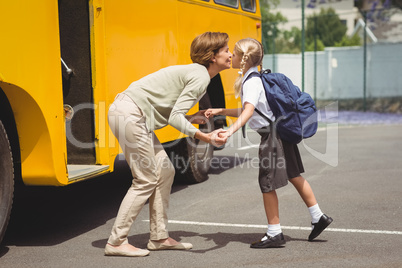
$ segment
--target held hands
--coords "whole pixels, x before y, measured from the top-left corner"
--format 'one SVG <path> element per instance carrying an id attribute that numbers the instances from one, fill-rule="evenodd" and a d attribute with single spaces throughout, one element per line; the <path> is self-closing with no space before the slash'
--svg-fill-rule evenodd
<path id="1" fill-rule="evenodd" d="M 227 139 L 231 136 L 229 132 L 225 130 L 221 129 L 218 129 L 210 133 L 211 134 L 211 144 L 213 144 L 215 146 L 219 147 L 223 145 L 227 142 Z M 220 115 L 222 113 L 223 109 L 221 108 L 210 108 L 208 109 L 203 111 L 206 118 L 212 118 L 216 115 Z"/>
<path id="2" fill-rule="evenodd" d="M 226 143 L 228 138 L 231 136 L 230 133 L 225 130 L 221 129 L 216 130 L 209 133 L 207 133 L 197 132 L 196 138 L 203 140 L 217 147 L 220 147 Z M 210 118 L 212 118 L 216 115 L 218 115 L 222 113 L 223 109 L 221 108 L 213 109 L 212 108 L 205 110 L 201 110 L 194 114 L 188 117 L 188 119 L 191 123 L 198 124 L 203 124 L 207 123 Z"/>
<path id="3" fill-rule="evenodd" d="M 210 136 L 210 143 L 215 146 L 218 147 L 220 147 L 226 143 L 229 136 L 227 131 L 222 129 L 218 129 L 214 131 L 209 133 L 208 135 Z"/>
<path id="4" fill-rule="evenodd" d="M 217 132 L 217 138 L 216 142 L 220 142 L 224 141 L 225 142 L 219 145 L 221 146 L 228 141 L 227 140 L 231 135 L 227 130 L 219 129 L 214 131 L 215 132 Z M 223 109 L 221 108 L 210 108 L 206 110 L 205 110 L 204 114 L 206 118 L 210 118 L 216 116 L 214 115 L 219 115 L 222 113 Z"/>
<path id="5" fill-rule="evenodd" d="M 231 136 L 229 131 L 223 131 L 219 133 L 218 132 L 218 137 L 223 139 L 227 139 L 226 140 Z"/>

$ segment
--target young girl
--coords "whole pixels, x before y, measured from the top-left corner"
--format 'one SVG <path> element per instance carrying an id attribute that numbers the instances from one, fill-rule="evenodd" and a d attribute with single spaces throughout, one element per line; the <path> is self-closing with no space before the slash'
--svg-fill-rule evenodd
<path id="1" fill-rule="evenodd" d="M 268 225 L 267 233 L 258 241 L 251 244 L 251 248 L 265 248 L 278 247 L 286 243 L 281 229 L 279 217 L 278 198 L 275 190 L 286 185 L 288 179 L 294 186 L 307 206 L 311 215 L 312 221 L 312 231 L 308 239 L 310 241 L 317 237 L 333 220 L 321 212 L 313 192 L 309 184 L 300 174 L 304 172 L 303 166 L 297 145 L 288 143 L 275 138 L 269 130 L 269 122 L 255 112 L 256 108 L 274 122 L 275 118 L 268 104 L 261 79 L 257 75 L 247 79 L 251 73 L 258 72 L 258 68 L 262 63 L 264 53 L 263 48 L 260 42 L 254 39 L 246 38 L 237 42 L 234 49 L 232 57 L 232 68 L 240 69 L 238 78 L 235 83 L 235 91 L 237 98 L 240 94 L 243 108 L 235 109 L 208 109 L 205 114 L 207 117 L 217 115 L 224 115 L 239 118 L 226 132 L 218 134 L 222 137 L 229 137 L 248 122 L 250 127 L 261 135 L 261 141 L 259 154 L 260 160 L 259 183 L 263 195 L 263 199 Z M 262 165 L 264 159 L 266 164 L 272 148 L 272 137 L 276 142 L 279 149 L 284 155 L 286 166 L 285 180 L 280 179 L 280 176 L 267 176 L 271 169 L 270 166 Z M 279 161 L 277 166 L 279 169 Z"/>

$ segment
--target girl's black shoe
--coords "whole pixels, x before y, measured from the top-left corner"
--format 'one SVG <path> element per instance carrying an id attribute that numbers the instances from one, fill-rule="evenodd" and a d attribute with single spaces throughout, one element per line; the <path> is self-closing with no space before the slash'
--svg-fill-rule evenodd
<path id="1" fill-rule="evenodd" d="M 313 229 L 308 238 L 309 241 L 311 241 L 319 235 L 321 234 L 321 232 L 331 224 L 333 220 L 332 218 L 327 216 L 328 215 L 323 214 L 320 219 L 317 223 L 312 223 Z"/>
<path id="2" fill-rule="evenodd" d="M 281 233 L 273 237 L 269 236 L 266 233 L 264 236 L 260 241 L 257 241 L 251 244 L 250 247 L 253 248 L 275 248 L 280 247 L 286 243 L 285 239 L 284 238 L 283 233 Z"/>

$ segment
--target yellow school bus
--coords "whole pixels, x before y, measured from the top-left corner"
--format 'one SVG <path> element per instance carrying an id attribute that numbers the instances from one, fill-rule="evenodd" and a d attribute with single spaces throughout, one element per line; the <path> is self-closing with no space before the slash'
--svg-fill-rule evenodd
<path id="1" fill-rule="evenodd" d="M 0 241 L 4 234 L 11 210 L 14 187 L 14 181 L 29 185 L 63 186 L 113 171 L 114 161 L 121 151 L 114 136 L 110 132 L 107 121 L 107 112 L 117 93 L 126 89 L 130 83 L 161 68 L 171 65 L 191 63 L 189 53 L 191 41 L 198 35 L 206 31 L 228 32 L 230 39 L 229 45 L 232 50 L 235 41 L 245 37 L 261 38 L 259 0 L 92 0 L 86 1 L 70 0 L 14 1 L 0 1 L 0 228 Z M 214 147 L 184 137 L 170 126 L 155 132 L 171 154 L 172 160 L 178 155 L 190 164 L 180 167 L 181 161 L 176 161 L 177 174 L 190 182 L 200 182 L 206 179 Z M 226 70 L 212 80 L 206 95 L 190 113 L 200 108 L 217 107 L 236 108 L 239 104 L 233 93 L 232 86 L 237 73 L 232 70 Z M 222 127 L 224 120 L 219 120 L 214 123 Z M 209 124 L 206 131 L 212 130 Z"/>

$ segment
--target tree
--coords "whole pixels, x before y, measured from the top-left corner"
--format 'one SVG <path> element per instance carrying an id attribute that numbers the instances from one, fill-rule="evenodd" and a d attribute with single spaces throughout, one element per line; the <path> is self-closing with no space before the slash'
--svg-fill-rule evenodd
<path id="1" fill-rule="evenodd" d="M 281 0 L 264 0 L 260 1 L 262 21 L 262 43 L 264 47 L 264 54 L 272 54 L 274 51 L 275 40 L 279 33 L 278 25 L 281 23 L 286 23 L 287 19 L 280 12 L 272 13 L 271 10 L 272 8 L 276 8 L 280 1 Z"/>
<path id="2" fill-rule="evenodd" d="M 324 51 L 325 47 L 325 46 L 321 40 L 317 39 L 317 46 L 315 46 L 314 42 L 308 43 L 306 47 L 305 46 L 305 51 Z"/>
<path id="3" fill-rule="evenodd" d="M 314 43 L 314 38 L 321 40 L 324 46 L 328 47 L 335 46 L 335 44 L 341 42 L 342 38 L 345 36 L 347 29 L 346 25 L 342 23 L 338 16 L 333 8 L 329 8 L 327 9 L 322 9 L 318 15 L 315 14 L 307 18 L 306 34 L 306 38 L 307 44 Z"/>
<path id="4" fill-rule="evenodd" d="M 347 28 L 345 24 L 343 24 L 333 8 L 321 9 L 319 14 L 315 14 L 307 18 L 306 35 L 306 42 L 305 51 L 312 51 L 316 50 L 321 51 L 326 47 L 331 46 L 352 46 L 361 45 L 361 41 L 359 36 L 348 37 L 346 34 Z M 280 0 L 261 0 L 262 28 L 262 41 L 264 48 L 266 54 L 279 53 L 287 53 L 296 54 L 301 52 L 301 30 L 294 26 L 290 31 L 284 30 L 280 30 L 278 26 L 289 21 L 280 12 L 272 13 L 271 9 L 276 8 Z M 310 0 L 310 8 L 312 3 L 319 4 L 314 0 Z M 320 3 L 323 1 L 332 1 L 330 0 L 321 0 Z"/>
<path id="5" fill-rule="evenodd" d="M 289 31 L 285 31 L 278 33 L 278 37 L 275 41 L 276 49 L 276 53 L 282 53 L 297 54 L 301 52 L 301 31 L 300 29 L 296 27 L 291 27 L 293 28 Z"/>
<path id="6" fill-rule="evenodd" d="M 356 34 L 351 37 L 349 37 L 345 35 L 340 42 L 336 42 L 335 45 L 336 47 L 351 46 L 360 46 L 362 45 L 362 41 L 359 35 L 357 34 Z"/>

